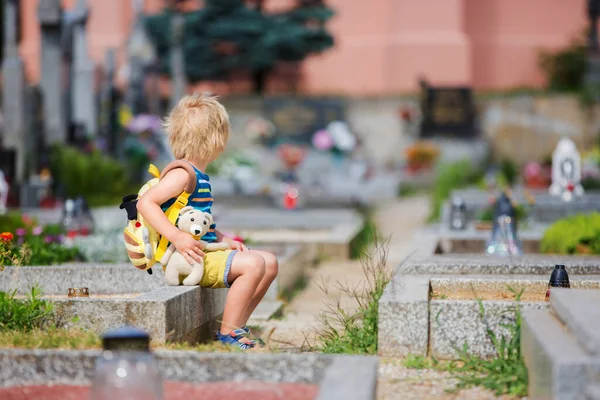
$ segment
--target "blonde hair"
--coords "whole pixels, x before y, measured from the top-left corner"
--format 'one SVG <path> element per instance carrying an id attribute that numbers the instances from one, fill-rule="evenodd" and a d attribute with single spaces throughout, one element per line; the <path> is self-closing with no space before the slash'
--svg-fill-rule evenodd
<path id="1" fill-rule="evenodd" d="M 230 129 L 229 116 L 223 105 L 218 101 L 216 96 L 205 94 L 184 96 L 172 110 L 165 120 L 163 126 L 168 136 L 170 146 L 176 159 L 182 159 L 187 158 L 213 161 L 219 153 L 223 151 L 227 143 Z"/>

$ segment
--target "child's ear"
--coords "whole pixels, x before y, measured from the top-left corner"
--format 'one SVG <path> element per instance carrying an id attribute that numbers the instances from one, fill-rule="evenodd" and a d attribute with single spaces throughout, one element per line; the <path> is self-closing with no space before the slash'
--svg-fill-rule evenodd
<path id="1" fill-rule="evenodd" d="M 194 209 L 192 206 L 186 206 L 182 208 L 179 213 L 181 215 L 185 214 L 185 213 Z"/>

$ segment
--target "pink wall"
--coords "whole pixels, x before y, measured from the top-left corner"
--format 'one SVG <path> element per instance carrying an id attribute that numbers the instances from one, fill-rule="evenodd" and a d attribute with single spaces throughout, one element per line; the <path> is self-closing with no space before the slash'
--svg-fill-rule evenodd
<path id="1" fill-rule="evenodd" d="M 336 47 L 324 54 L 310 57 L 303 65 L 303 78 L 301 87 L 308 93 L 320 94 L 379 95 L 394 94 L 416 90 L 417 78 L 422 75 L 435 84 L 472 84 L 478 89 L 498 89 L 525 86 L 540 86 L 543 82 L 537 63 L 538 50 L 542 48 L 554 48 L 567 44 L 571 38 L 585 27 L 585 0 L 326 0 L 338 13 L 329 25 L 336 39 Z M 103 62 L 106 49 L 112 47 L 123 50 L 132 15 L 129 0 L 88 0 L 91 10 L 89 25 L 90 54 L 97 62 Z M 28 77 L 33 81 L 39 79 L 39 29 L 37 25 L 37 0 L 21 0 L 23 15 L 23 39 L 21 51 L 26 63 Z M 267 8 L 273 10 L 285 9 L 294 0 L 265 0 Z M 159 11 L 163 0 L 146 0 L 146 9 L 150 12 Z M 63 0 L 64 7 L 70 7 L 75 0 Z M 119 59 L 123 60 L 122 50 Z"/>

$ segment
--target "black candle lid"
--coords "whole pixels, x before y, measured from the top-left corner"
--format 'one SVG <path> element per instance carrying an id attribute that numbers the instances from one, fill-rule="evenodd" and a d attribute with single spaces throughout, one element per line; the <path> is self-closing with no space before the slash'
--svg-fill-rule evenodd
<path id="1" fill-rule="evenodd" d="M 560 264 L 556 265 L 550 277 L 549 286 L 554 287 L 566 287 L 570 286 L 569 278 L 566 269 L 565 265 Z"/>

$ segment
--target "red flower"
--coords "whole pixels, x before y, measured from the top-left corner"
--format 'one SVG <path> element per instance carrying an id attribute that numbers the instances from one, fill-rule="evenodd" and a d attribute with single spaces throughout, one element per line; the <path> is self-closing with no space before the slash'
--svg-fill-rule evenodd
<path id="1" fill-rule="evenodd" d="M 8 232 L 4 232 L 0 234 L 0 239 L 5 242 L 10 242 L 14 237 L 14 235 L 12 233 Z"/>
<path id="2" fill-rule="evenodd" d="M 234 236 L 233 239 L 234 240 L 241 243 L 244 243 L 244 241 L 241 237 L 237 236 Z"/>

